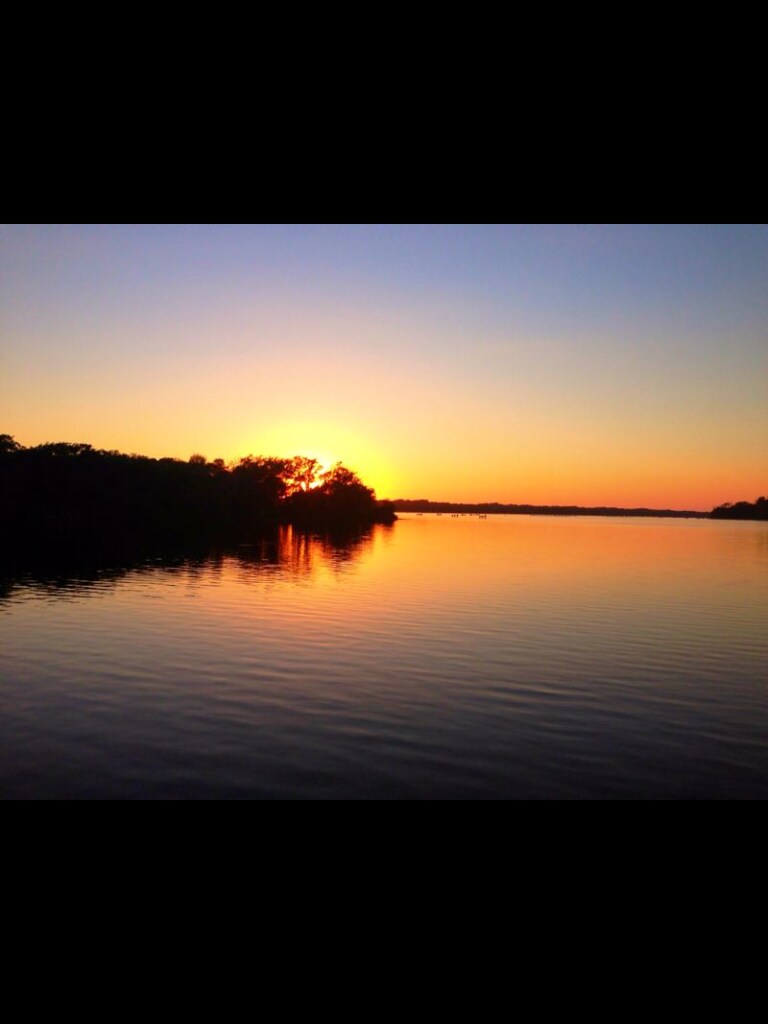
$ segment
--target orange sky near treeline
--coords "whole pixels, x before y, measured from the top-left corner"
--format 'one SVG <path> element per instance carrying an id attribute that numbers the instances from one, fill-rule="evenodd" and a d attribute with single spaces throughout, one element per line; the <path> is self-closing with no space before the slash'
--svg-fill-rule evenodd
<path id="1" fill-rule="evenodd" d="M 323 469 L 339 460 L 352 469 L 382 498 L 426 498 L 437 501 L 522 503 L 665 508 L 705 511 L 726 501 L 752 500 L 767 490 L 759 469 L 749 464 L 748 458 L 728 461 L 723 453 L 719 470 L 701 453 L 677 449 L 657 456 L 637 443 L 634 450 L 627 440 L 613 444 L 610 438 L 579 452 L 574 443 L 529 437 L 525 448 L 515 449 L 502 437 L 452 436 L 443 445 L 438 433 L 402 420 L 395 431 L 380 439 L 351 427 L 339 428 L 333 422 L 289 425 L 250 432 L 244 427 L 228 436 L 211 428 L 191 430 L 174 421 L 106 431 L 102 425 L 64 417 L 58 429 L 39 428 L 36 433 L 16 435 L 21 444 L 33 444 L 48 440 L 87 440 L 96 446 L 158 457 L 188 458 L 194 452 L 231 461 L 246 455 L 307 455 L 317 459 Z"/>
<path id="2" fill-rule="evenodd" d="M 0 227 L 0 428 L 26 446 L 51 441 L 85 441 L 99 448 L 186 459 L 194 453 L 230 461 L 248 454 L 316 457 L 325 467 L 342 460 L 383 498 L 708 510 L 726 501 L 752 500 L 768 491 L 768 230 L 760 226 L 208 226 L 9 226 Z"/>

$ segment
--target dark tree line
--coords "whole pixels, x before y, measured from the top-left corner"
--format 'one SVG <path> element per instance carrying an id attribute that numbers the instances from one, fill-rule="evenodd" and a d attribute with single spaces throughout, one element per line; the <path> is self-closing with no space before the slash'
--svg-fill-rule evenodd
<path id="1" fill-rule="evenodd" d="M 339 463 L 323 474 L 316 460 L 300 456 L 285 458 L 248 456 L 230 464 L 195 454 L 187 462 L 170 458 L 156 458 L 97 449 L 88 444 L 60 442 L 25 448 L 6 434 L 0 436 L 0 523 L 6 538 L 74 533 L 80 535 L 203 536 L 235 538 L 279 522 L 291 522 L 310 527 L 357 526 L 379 521 L 390 522 L 396 517 L 390 503 L 377 501 L 373 491 L 364 485 L 356 474 Z"/>
<path id="2" fill-rule="evenodd" d="M 447 513 L 452 514 L 506 514 L 578 516 L 615 516 L 693 518 L 707 518 L 709 513 L 691 511 L 663 509 L 608 507 L 604 506 L 592 507 L 569 505 L 565 506 L 522 504 L 504 504 L 496 502 L 478 503 L 465 503 L 433 501 L 425 499 L 395 499 L 393 503 L 395 511 Z"/>
<path id="3" fill-rule="evenodd" d="M 760 496 L 752 503 L 745 501 L 740 501 L 732 504 L 726 503 L 713 509 L 710 517 L 721 519 L 743 519 L 768 520 L 768 497 Z"/>

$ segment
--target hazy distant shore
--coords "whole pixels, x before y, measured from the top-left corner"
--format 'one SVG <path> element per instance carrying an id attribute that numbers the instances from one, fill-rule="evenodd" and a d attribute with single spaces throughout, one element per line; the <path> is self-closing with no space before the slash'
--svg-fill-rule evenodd
<path id="1" fill-rule="evenodd" d="M 616 516 L 690 518 L 710 518 L 713 513 L 690 510 L 653 509 L 647 508 L 587 507 L 568 505 L 543 505 L 487 503 L 460 503 L 432 501 L 424 499 L 413 500 L 405 499 L 395 499 L 392 503 L 396 512 L 468 514 L 526 514 L 549 515 Z"/>
<path id="2" fill-rule="evenodd" d="M 588 516 L 602 516 L 752 520 L 768 520 L 768 498 L 759 496 L 754 502 L 743 501 L 721 505 L 708 512 L 703 511 L 643 508 L 627 508 L 600 506 L 590 507 L 571 505 L 548 505 L 489 503 L 463 503 L 434 501 L 426 499 L 396 499 L 390 503 L 396 512 L 427 513 L 462 515 L 478 514 Z"/>

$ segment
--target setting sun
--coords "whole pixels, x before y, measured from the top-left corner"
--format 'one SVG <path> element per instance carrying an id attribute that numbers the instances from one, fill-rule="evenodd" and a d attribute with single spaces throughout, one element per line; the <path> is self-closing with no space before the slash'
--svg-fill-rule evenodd
<path id="1" fill-rule="evenodd" d="M 320 466 L 320 473 L 326 472 L 339 462 L 355 472 L 381 497 L 389 497 L 392 475 L 386 461 L 376 449 L 374 440 L 365 436 L 364 432 L 334 423 L 330 419 L 324 420 L 299 421 L 265 428 L 261 435 L 251 434 L 253 439 L 248 446 L 238 451 L 238 456 L 258 452 L 283 455 L 300 455 L 316 459 Z"/>

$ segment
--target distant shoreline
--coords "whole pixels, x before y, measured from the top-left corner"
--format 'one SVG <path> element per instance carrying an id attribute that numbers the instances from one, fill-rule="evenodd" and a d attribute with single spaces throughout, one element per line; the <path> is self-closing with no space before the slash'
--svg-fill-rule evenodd
<path id="1" fill-rule="evenodd" d="M 490 514 L 521 515 L 531 514 L 542 515 L 577 516 L 608 516 L 711 519 L 711 513 L 702 511 L 642 508 L 588 507 L 569 505 L 540 505 L 518 504 L 437 502 L 424 499 L 395 499 L 392 504 L 396 512 L 434 513 L 459 515 L 476 514 L 486 515 Z"/>

